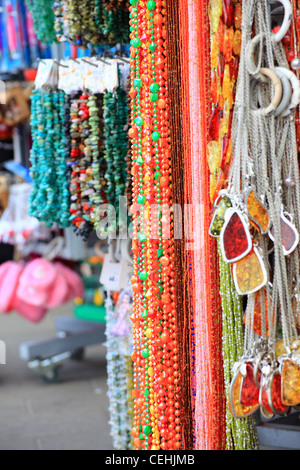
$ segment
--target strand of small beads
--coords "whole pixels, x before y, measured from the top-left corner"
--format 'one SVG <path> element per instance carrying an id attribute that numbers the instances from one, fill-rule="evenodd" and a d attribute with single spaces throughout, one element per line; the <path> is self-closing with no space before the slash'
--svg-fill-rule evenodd
<path id="1" fill-rule="evenodd" d="M 70 196 L 68 188 L 68 180 L 65 156 L 65 141 L 64 126 L 65 112 L 64 108 L 65 102 L 65 97 L 64 92 L 50 92 L 34 90 L 31 100 L 32 104 L 31 125 L 32 140 L 33 142 L 30 155 L 31 167 L 31 173 L 33 180 L 33 186 L 30 201 L 30 214 L 51 227 L 55 222 L 62 228 L 70 226 L 69 215 L 69 200 Z"/>
<path id="2" fill-rule="evenodd" d="M 180 449 L 182 445 L 179 397 L 179 383 L 175 288 L 174 279 L 173 222 L 169 220 L 169 208 L 172 202 L 171 195 L 168 112 L 167 74 L 165 59 L 166 54 L 165 4 L 162 0 L 150 0 L 146 2 L 138 0 L 131 0 L 131 89 L 129 93 L 132 99 L 132 126 L 129 132 L 132 143 L 133 206 L 139 210 L 133 210 L 134 237 L 133 241 L 134 265 L 134 274 L 132 280 L 133 290 L 135 294 L 132 319 L 134 326 L 134 350 L 132 358 L 134 362 L 134 385 L 133 396 L 135 400 L 133 436 L 136 449 L 169 450 Z"/>
<path id="3" fill-rule="evenodd" d="M 126 158 L 128 147 L 128 136 L 126 131 L 126 127 L 128 116 L 127 97 L 125 91 L 118 87 L 113 93 L 105 93 L 103 103 L 103 110 L 105 137 L 105 157 L 107 164 L 107 170 L 105 174 L 105 178 L 107 183 L 107 198 L 109 203 L 115 208 L 117 219 L 119 215 L 119 198 L 125 196 L 126 182 Z"/>
<path id="4" fill-rule="evenodd" d="M 26 5 L 32 16 L 34 30 L 37 36 L 38 40 L 42 43 L 47 44 L 51 44 L 56 42 L 55 19 L 54 10 L 53 6 L 54 0 L 26 0 Z"/>

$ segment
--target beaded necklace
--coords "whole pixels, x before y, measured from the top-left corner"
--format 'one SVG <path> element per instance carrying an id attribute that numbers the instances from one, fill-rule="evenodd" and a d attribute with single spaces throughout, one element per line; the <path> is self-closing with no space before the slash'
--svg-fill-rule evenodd
<path id="1" fill-rule="evenodd" d="M 171 201 L 168 123 L 167 119 L 168 103 L 165 56 L 166 52 L 164 18 L 166 2 L 150 0 L 146 2 L 131 0 L 131 86 L 130 95 L 132 99 L 132 126 L 129 132 L 132 142 L 133 205 L 145 207 L 133 215 L 134 235 L 133 243 L 134 263 L 134 273 L 132 279 L 134 295 L 134 308 L 132 318 L 134 326 L 134 351 L 132 357 L 134 364 L 134 426 L 132 432 L 136 449 L 179 449 L 181 445 L 178 356 L 176 328 L 176 300 L 174 284 L 173 241 L 173 225 L 168 223 L 168 211 Z M 170 229 L 170 238 L 166 237 Z"/>
<path id="2" fill-rule="evenodd" d="M 51 44 L 56 42 L 55 20 L 55 16 L 53 6 L 54 0 L 26 0 L 26 4 L 32 16 L 33 20 L 33 26 L 36 34 L 39 41 L 45 44 Z"/>
<path id="3" fill-rule="evenodd" d="M 30 199 L 30 213 L 39 220 L 43 221 L 49 226 L 56 222 L 62 228 L 70 226 L 69 213 L 69 200 L 68 179 L 65 155 L 65 131 L 64 127 L 65 111 L 65 94 L 61 91 L 53 91 L 49 92 L 42 90 L 34 90 L 31 99 L 32 103 L 31 124 L 31 128 L 33 144 L 30 154 L 31 168 L 31 173 L 33 180 L 33 187 Z"/>

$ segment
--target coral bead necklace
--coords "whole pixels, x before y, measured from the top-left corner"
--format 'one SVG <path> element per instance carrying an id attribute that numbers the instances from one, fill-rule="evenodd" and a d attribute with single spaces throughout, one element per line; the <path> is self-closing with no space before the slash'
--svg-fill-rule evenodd
<path id="1" fill-rule="evenodd" d="M 176 322 L 176 303 L 174 281 L 174 270 L 173 227 L 169 220 L 171 202 L 169 144 L 167 74 L 165 60 L 165 4 L 162 0 L 144 2 L 137 0 L 131 0 L 131 89 L 129 93 L 132 99 L 131 106 L 132 126 L 128 133 L 132 141 L 133 213 L 134 238 L 133 242 L 134 264 L 134 274 L 132 280 L 134 295 L 133 323 L 134 351 L 132 358 L 134 362 L 134 426 L 132 431 L 135 449 L 168 450 L 181 448 L 178 356 Z"/>

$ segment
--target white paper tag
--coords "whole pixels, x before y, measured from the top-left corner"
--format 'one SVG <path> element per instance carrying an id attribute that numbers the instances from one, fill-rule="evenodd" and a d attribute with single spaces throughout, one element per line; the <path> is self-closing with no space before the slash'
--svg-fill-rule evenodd
<path id="1" fill-rule="evenodd" d="M 105 255 L 100 277 L 100 282 L 106 289 L 114 292 L 118 292 L 128 286 L 128 279 L 130 274 L 131 268 L 126 261 L 122 259 L 120 262 L 112 259 L 110 254 Z"/>
<path id="2" fill-rule="evenodd" d="M 35 88 L 40 89 L 46 86 L 53 88 L 57 86 L 58 82 L 58 65 L 51 59 L 46 59 L 39 62 L 36 79 L 35 80 Z"/>

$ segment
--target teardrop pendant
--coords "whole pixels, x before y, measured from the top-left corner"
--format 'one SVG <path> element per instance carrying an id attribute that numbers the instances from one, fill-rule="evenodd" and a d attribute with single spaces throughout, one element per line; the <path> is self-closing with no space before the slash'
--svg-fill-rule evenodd
<path id="1" fill-rule="evenodd" d="M 253 293 L 259 290 L 266 285 L 267 281 L 267 274 L 265 266 L 262 258 L 257 248 L 255 246 L 252 251 L 246 256 L 244 258 L 233 264 L 233 277 L 235 285 L 237 292 L 241 295 L 248 295 Z"/>
<path id="2" fill-rule="evenodd" d="M 240 404 L 243 406 L 256 406 L 259 402 L 259 389 L 256 384 L 254 377 L 254 368 L 252 362 L 248 362 L 245 364 L 246 368 L 246 372 L 245 376 L 243 376 L 241 384 L 240 395 Z"/>
<path id="3" fill-rule="evenodd" d="M 230 411 L 232 415 L 236 418 L 243 418 L 252 414 L 260 407 L 258 403 L 254 405 L 246 406 L 241 405 L 240 400 L 241 387 L 243 378 L 242 372 L 238 371 L 232 380 L 230 388 L 229 405 Z"/>
<path id="4" fill-rule="evenodd" d="M 247 201 L 246 203 L 248 215 L 250 222 L 261 234 L 265 234 L 268 230 L 270 225 L 270 220 L 269 215 L 267 210 L 261 202 L 256 195 L 254 190 L 252 189 L 249 193 L 247 197 Z"/>
<path id="5" fill-rule="evenodd" d="M 225 221 L 220 236 L 220 245 L 223 258 L 226 263 L 233 263 L 245 257 L 252 249 L 252 239 L 245 219 L 240 211 L 233 208 L 228 208 L 225 214 Z"/>
<path id="6" fill-rule="evenodd" d="M 226 212 L 228 208 L 232 207 L 231 201 L 230 200 L 228 196 L 224 196 L 219 203 L 216 208 L 211 223 L 209 231 L 209 234 L 214 237 L 219 237 L 221 233 L 221 231 L 225 222 L 225 212 Z"/>
<path id="7" fill-rule="evenodd" d="M 280 219 L 281 231 L 281 242 L 283 247 L 283 251 L 286 256 L 292 253 L 298 244 L 299 242 L 299 234 L 295 226 L 282 214 Z M 272 225 L 269 230 L 269 235 L 270 239 L 274 242 L 275 241 L 274 226 Z"/>

